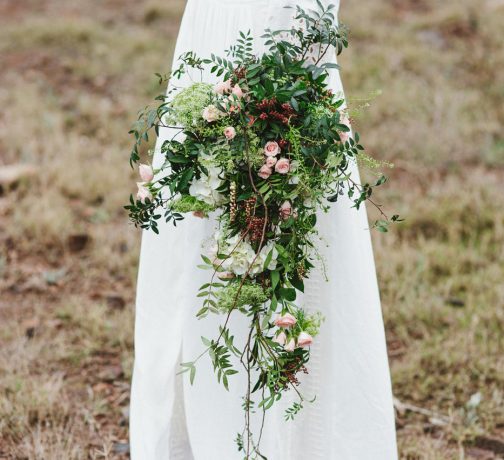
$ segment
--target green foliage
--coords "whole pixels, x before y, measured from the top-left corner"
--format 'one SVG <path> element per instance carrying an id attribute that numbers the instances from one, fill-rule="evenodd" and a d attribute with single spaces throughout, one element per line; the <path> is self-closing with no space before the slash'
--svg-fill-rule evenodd
<path id="1" fill-rule="evenodd" d="M 317 336 L 320 330 L 320 328 L 324 320 L 323 316 L 320 312 L 316 312 L 312 314 L 307 314 L 304 310 L 299 309 L 296 313 L 297 322 L 295 328 L 299 332 L 303 331 L 308 333 L 313 337 Z"/>
<path id="2" fill-rule="evenodd" d="M 196 199 L 195 197 L 189 195 L 185 195 L 174 201 L 170 204 L 170 209 L 175 212 L 179 213 L 200 212 L 204 213 L 206 215 L 214 210 L 215 210 L 215 206 L 210 205 L 206 203 Z"/>
<path id="3" fill-rule="evenodd" d="M 291 407 L 287 408 L 285 412 L 285 419 L 286 421 L 290 420 L 294 420 L 295 416 L 300 412 L 303 407 L 303 403 L 294 402 Z"/>
<path id="4" fill-rule="evenodd" d="M 222 312 L 229 312 L 232 308 L 242 309 L 245 307 L 249 307 L 252 309 L 259 307 L 265 303 L 269 298 L 268 293 L 264 290 L 262 286 L 251 282 L 247 282 L 242 285 L 240 281 L 236 280 L 228 284 L 223 288 L 218 291 L 217 303 L 219 308 Z"/>

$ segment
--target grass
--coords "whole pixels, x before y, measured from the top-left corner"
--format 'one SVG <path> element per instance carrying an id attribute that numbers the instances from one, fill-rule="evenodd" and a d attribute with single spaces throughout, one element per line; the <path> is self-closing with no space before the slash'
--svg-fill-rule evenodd
<path id="1" fill-rule="evenodd" d="M 0 196 L 0 459 L 121 459 L 127 438 L 128 395 L 132 360 L 133 301 L 140 234 L 127 224 L 121 205 L 134 187 L 134 178 L 127 164 L 130 141 L 126 132 L 138 109 L 159 92 L 153 73 L 167 70 L 183 4 L 182 0 L 113 3 L 84 1 L 74 4 L 43 0 L 33 8 L 8 2 L 0 6 L 0 106 L 0 164 L 31 163 L 39 168 L 37 176 Z M 504 52 L 499 34 L 504 24 L 504 4 L 500 1 L 369 0 L 343 3 L 340 17 L 351 29 L 351 48 L 340 60 L 347 94 L 354 108 L 369 104 L 355 122 L 370 152 L 395 164 L 389 186 L 382 189 L 380 198 L 408 219 L 385 235 L 373 234 L 396 399 L 412 408 L 397 413 L 398 437 L 402 460 L 504 459 L 504 267 L 502 249 L 504 242 Z"/>

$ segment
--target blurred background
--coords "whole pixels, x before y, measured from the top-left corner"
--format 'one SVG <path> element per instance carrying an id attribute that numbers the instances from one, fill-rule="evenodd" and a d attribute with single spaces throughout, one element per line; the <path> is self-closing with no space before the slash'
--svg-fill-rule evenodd
<path id="1" fill-rule="evenodd" d="M 168 71 L 184 0 L 0 0 L 0 459 L 128 459 L 127 429 L 129 388 L 132 364 L 133 303 L 140 235 L 129 223 L 122 206 L 134 188 L 134 175 L 127 164 L 131 142 L 127 132 L 138 110 L 163 91 L 153 74 Z M 504 459 L 504 132 L 504 0 L 343 0 L 340 19 L 351 28 L 351 47 L 341 58 L 343 80 L 351 105 L 358 109 L 371 94 L 381 92 L 355 122 L 370 153 L 395 164 L 389 184 L 380 190 L 379 200 L 408 219 L 388 234 L 373 233 L 396 402 L 399 446 L 402 460 Z"/>

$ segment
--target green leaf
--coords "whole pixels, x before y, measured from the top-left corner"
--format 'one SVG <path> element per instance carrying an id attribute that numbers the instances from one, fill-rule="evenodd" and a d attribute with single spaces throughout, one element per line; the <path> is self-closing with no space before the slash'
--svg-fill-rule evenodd
<path id="1" fill-rule="evenodd" d="M 304 284 L 303 280 L 298 277 L 296 273 L 290 280 L 291 284 L 298 290 L 302 292 L 304 292 Z"/>
<path id="2" fill-rule="evenodd" d="M 206 256 L 202 254 L 201 257 L 203 261 L 209 265 L 213 265 L 211 260 Z"/>
<path id="3" fill-rule="evenodd" d="M 267 270 L 272 260 L 273 256 L 273 254 L 274 250 L 272 248 L 268 254 L 266 258 L 263 266 L 263 270 Z"/>
<path id="4" fill-rule="evenodd" d="M 295 289 L 291 288 L 280 288 L 279 291 L 280 294 L 283 299 L 290 301 L 294 301 L 296 298 L 296 293 Z"/>
<path id="5" fill-rule="evenodd" d="M 293 96 L 290 101 L 291 105 L 295 111 L 299 111 L 299 105 L 297 101 Z"/>
<path id="6" fill-rule="evenodd" d="M 272 311 L 276 311 L 278 303 L 277 297 L 274 294 L 271 300 L 270 310 Z"/>
<path id="7" fill-rule="evenodd" d="M 272 285 L 272 289 L 275 290 L 280 280 L 280 273 L 276 270 L 272 271 L 271 272 L 271 276 L 270 274 Z"/>

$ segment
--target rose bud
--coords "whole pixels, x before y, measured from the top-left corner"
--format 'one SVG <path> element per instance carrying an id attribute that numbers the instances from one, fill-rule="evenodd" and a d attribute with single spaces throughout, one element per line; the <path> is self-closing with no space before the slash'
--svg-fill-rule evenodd
<path id="1" fill-rule="evenodd" d="M 267 179 L 271 176 L 272 172 L 272 169 L 265 164 L 260 168 L 260 169 L 258 173 L 259 177 L 260 177 L 263 179 Z"/>
<path id="2" fill-rule="evenodd" d="M 275 171 L 279 173 L 280 174 L 286 174 L 289 172 L 290 168 L 290 163 L 288 159 L 284 158 L 280 158 L 277 162 L 275 166 Z"/>
<path id="3" fill-rule="evenodd" d="M 350 133 L 349 132 L 345 132 L 341 131 L 339 132 L 338 132 L 341 142 L 344 143 L 348 141 L 350 137 Z"/>
<path id="4" fill-rule="evenodd" d="M 150 191 L 146 186 L 145 188 L 145 183 L 141 182 L 138 182 L 137 185 L 138 189 L 137 194 L 137 199 L 143 203 L 145 203 L 146 198 L 147 199 L 152 200 L 152 195 Z"/>
<path id="5" fill-rule="evenodd" d="M 227 81 L 217 83 L 214 87 L 214 92 L 221 95 L 230 92 L 232 87 L 231 82 L 230 80 L 225 80 Z"/>
<path id="6" fill-rule="evenodd" d="M 298 346 L 302 347 L 306 347 L 310 346 L 313 342 L 313 337 L 309 334 L 305 332 L 301 332 L 298 338 Z"/>
<path id="7" fill-rule="evenodd" d="M 288 313 L 287 312 L 284 316 L 279 315 L 278 314 L 274 322 L 274 323 L 277 327 L 288 328 L 296 324 L 297 320 L 292 314 Z"/>
<path id="8" fill-rule="evenodd" d="M 266 156 L 274 156 L 278 155 L 281 151 L 281 150 L 277 142 L 273 141 L 267 142 L 264 148 L 264 152 Z"/>
<path id="9" fill-rule="evenodd" d="M 282 346 L 285 345 L 287 337 L 285 333 L 282 331 L 272 340 Z"/>
<path id="10" fill-rule="evenodd" d="M 348 141 L 350 137 L 350 131 L 338 131 L 339 136 L 342 142 L 344 143 Z M 350 128 L 350 122 L 347 116 L 343 115 L 339 123 L 345 125 Z"/>
<path id="11" fill-rule="evenodd" d="M 295 349 L 296 348 L 294 339 L 292 339 L 284 346 L 284 350 L 290 352 L 294 351 Z"/>
<path id="12" fill-rule="evenodd" d="M 224 131 L 224 134 L 227 140 L 233 140 L 236 135 L 236 131 L 234 127 L 226 127 Z"/>
<path id="13" fill-rule="evenodd" d="M 281 218 L 285 220 L 289 218 L 291 216 L 292 212 L 292 207 L 290 202 L 288 201 L 284 201 L 284 202 L 280 207 L 280 214 Z"/>
<path id="14" fill-rule="evenodd" d="M 239 98 L 241 98 L 245 95 L 244 94 L 242 90 L 239 85 L 235 85 L 232 90 L 232 94 Z"/>
<path id="15" fill-rule="evenodd" d="M 150 182 L 152 181 L 154 177 L 153 168 L 149 165 L 144 164 L 140 164 L 139 167 L 139 174 L 141 178 L 144 182 Z"/>

